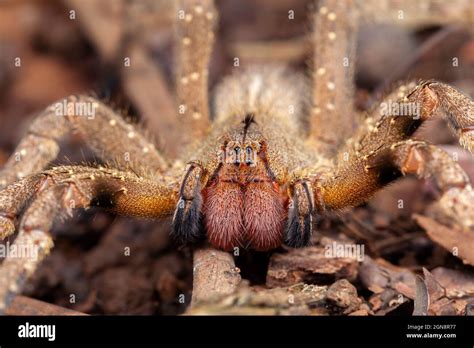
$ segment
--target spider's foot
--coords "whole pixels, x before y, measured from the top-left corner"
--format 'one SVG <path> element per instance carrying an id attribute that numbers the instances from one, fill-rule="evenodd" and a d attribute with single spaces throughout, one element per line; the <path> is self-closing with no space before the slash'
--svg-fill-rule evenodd
<path id="1" fill-rule="evenodd" d="M 178 242 L 183 244 L 196 242 L 204 237 L 202 226 L 201 211 L 202 204 L 201 187 L 201 181 L 203 170 L 201 165 L 197 163 L 190 163 L 180 188 L 180 196 L 173 219 L 173 224 L 172 235 Z"/>
<path id="2" fill-rule="evenodd" d="M 289 209 L 284 243 L 291 247 L 298 248 L 306 246 L 310 243 L 312 232 L 312 218 L 314 207 L 313 194 L 310 182 L 305 180 L 295 182 L 293 189 L 293 194 Z"/>

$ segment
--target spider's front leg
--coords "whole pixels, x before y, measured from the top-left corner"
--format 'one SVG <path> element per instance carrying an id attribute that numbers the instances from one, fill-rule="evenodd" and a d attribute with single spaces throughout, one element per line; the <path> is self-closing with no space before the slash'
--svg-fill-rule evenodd
<path id="1" fill-rule="evenodd" d="M 406 174 L 413 174 L 420 178 L 432 177 L 442 195 L 438 204 L 441 213 L 458 224 L 467 228 L 474 228 L 474 192 L 467 175 L 457 162 L 441 149 L 421 141 L 405 140 L 387 146 L 368 157 L 358 159 L 343 167 L 339 168 L 333 176 L 327 177 L 318 184 L 319 193 L 326 209 L 335 210 L 357 205 L 366 201 L 376 192 L 387 184 Z"/>
<path id="2" fill-rule="evenodd" d="M 474 229 L 474 191 L 468 176 L 457 162 L 442 149 L 424 142 L 408 139 L 382 148 L 367 157 L 360 157 L 344 166 L 337 168 L 334 173 L 326 173 L 320 176 L 297 181 L 291 185 L 292 201 L 290 208 L 285 243 L 292 247 L 300 247 L 308 245 L 311 235 L 311 216 L 326 211 L 337 210 L 358 205 L 366 201 L 386 185 L 404 175 L 415 175 L 419 178 L 432 178 L 441 194 L 439 201 L 435 205 L 436 212 L 440 213 L 442 218 L 453 224 L 469 229 Z"/>
<path id="3" fill-rule="evenodd" d="M 365 124 L 360 127 L 357 135 L 348 141 L 348 148 L 345 153 L 357 157 L 370 157 L 383 146 L 407 139 L 412 136 L 422 123 L 434 117 L 439 111 L 443 112 L 451 127 L 459 138 L 460 144 L 474 154 L 474 101 L 467 96 L 448 85 L 439 82 L 429 81 L 417 85 L 413 84 L 403 85 L 384 99 L 378 106 L 370 112 Z"/>
<path id="4" fill-rule="evenodd" d="M 433 176 L 443 194 L 439 206 L 443 214 L 451 218 L 456 217 L 464 226 L 471 227 L 474 221 L 472 204 L 474 200 L 471 186 L 467 177 L 459 164 L 438 148 L 423 143 L 407 140 L 423 122 L 433 117 L 438 110 L 443 111 L 452 127 L 459 137 L 461 144 L 472 152 L 474 151 L 474 102 L 468 97 L 449 86 L 436 82 L 426 82 L 415 87 L 403 86 L 395 93 L 391 95 L 371 114 L 366 125 L 361 128 L 358 135 L 349 142 L 349 149 L 344 152 L 347 161 L 341 161 L 332 175 L 326 174 L 317 180 L 313 180 L 314 201 L 318 202 L 321 210 L 335 210 L 358 205 L 366 201 L 381 188 L 405 174 L 415 174 L 420 177 Z M 390 105 L 395 105 L 398 111 L 405 109 L 411 114 L 390 111 Z M 456 194 L 459 198 L 459 204 L 453 204 Z"/>
<path id="5" fill-rule="evenodd" d="M 161 173 L 167 168 L 166 162 L 151 143 L 132 126 L 126 122 L 110 108 L 94 98 L 85 96 L 70 96 L 49 106 L 32 122 L 27 134 L 17 147 L 14 153 L 0 171 L 0 189 L 17 180 L 42 170 L 55 159 L 59 151 L 58 142 L 73 131 L 79 132 L 97 156 L 108 162 L 113 163 L 115 167 L 122 170 L 131 169 L 138 173 L 156 172 Z"/>
<path id="6" fill-rule="evenodd" d="M 458 163 L 448 153 L 436 146 L 427 144 L 421 141 L 409 140 L 394 144 L 390 147 L 393 152 L 393 160 L 401 170 L 403 174 L 413 174 L 420 178 L 432 177 L 441 195 L 438 201 L 435 205 L 436 211 L 440 213 L 450 223 L 455 222 L 456 224 L 468 229 L 474 229 L 474 192 L 469 177 Z"/>
<path id="7" fill-rule="evenodd" d="M 389 182 L 400 176 L 400 166 L 391 158 L 393 154 L 389 149 L 391 145 L 405 141 L 412 136 L 422 123 L 434 117 L 438 111 L 442 111 L 459 138 L 460 143 L 472 153 L 474 149 L 474 102 L 467 96 L 447 85 L 437 82 L 429 81 L 418 85 L 410 84 L 401 86 L 381 102 L 379 106 L 370 112 L 365 124 L 361 126 L 358 133 L 354 138 L 349 140 L 346 150 L 341 151 L 341 159 L 335 175 L 326 179 L 327 193 L 324 201 L 333 209 L 357 205 L 368 199 L 375 192 Z"/>
<path id="8" fill-rule="evenodd" d="M 20 291 L 29 276 L 34 273 L 38 265 L 49 252 L 53 245 L 49 231 L 54 220 L 65 212 L 70 214 L 74 208 L 87 208 L 93 206 L 100 206 L 122 215 L 149 217 L 164 217 L 172 214 L 177 201 L 178 188 L 176 184 L 159 183 L 142 178 L 130 173 L 101 168 L 76 167 L 58 167 L 26 178 L 8 187 L 0 193 L 0 236 L 5 238 L 9 231 L 1 230 L 3 225 L 12 230 L 15 217 L 21 216 L 18 235 L 11 247 L 29 252 L 23 257 L 8 256 L 0 266 L 0 312 L 4 311 L 16 293 Z"/>

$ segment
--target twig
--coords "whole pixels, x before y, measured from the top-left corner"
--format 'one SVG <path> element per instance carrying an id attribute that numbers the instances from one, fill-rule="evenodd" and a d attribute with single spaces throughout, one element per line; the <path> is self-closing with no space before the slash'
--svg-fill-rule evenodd
<path id="1" fill-rule="evenodd" d="M 178 155 L 178 152 L 181 147 L 179 143 L 183 130 L 176 117 L 177 111 L 174 106 L 174 100 L 166 83 L 161 70 L 148 54 L 143 44 L 135 43 L 127 47 L 127 54 L 130 58 L 131 63 L 129 67 L 123 67 L 122 72 L 123 85 L 126 93 L 137 108 L 144 120 L 150 133 L 157 136 L 161 150 L 168 156 L 174 158 Z"/>
<path id="2" fill-rule="evenodd" d="M 8 315 L 25 316 L 38 315 L 52 315 L 73 316 L 77 316 L 88 315 L 83 313 L 68 309 L 24 296 L 16 296 L 12 303 L 6 311 L 5 314 Z"/>
<path id="3" fill-rule="evenodd" d="M 86 34 L 90 39 L 104 61 L 109 62 L 114 61 L 119 49 L 122 36 L 122 13 L 124 10 L 124 1 L 108 0 L 98 2 L 92 1 L 68 0 L 63 0 L 69 11 L 74 11 L 75 18 L 77 18 Z"/>
<path id="4" fill-rule="evenodd" d="M 441 43 L 445 41 L 454 34 L 458 34 L 462 31 L 462 27 L 451 25 L 440 30 L 429 38 L 407 59 L 394 70 L 388 73 L 384 80 L 372 95 L 381 96 L 395 81 L 399 80 L 405 76 L 407 76 L 413 66 L 418 62 L 429 52 L 434 51 Z"/>
<path id="5" fill-rule="evenodd" d="M 472 31 L 472 20 L 474 13 L 474 7 L 471 0 L 454 0 L 450 1 L 438 0 L 417 0 L 419 1 L 403 0 L 396 1 L 390 0 L 365 0 L 360 2 L 364 16 L 364 21 L 367 22 L 391 23 L 412 29 L 436 25 L 445 25 L 449 23 L 457 23 L 465 26 Z"/>
<path id="6" fill-rule="evenodd" d="M 193 274 L 193 290 L 191 308 L 198 303 L 206 301 L 220 296 L 232 294 L 236 289 L 241 280 L 240 271 L 235 265 L 233 257 L 230 253 L 220 251 L 209 247 L 194 251 Z"/>

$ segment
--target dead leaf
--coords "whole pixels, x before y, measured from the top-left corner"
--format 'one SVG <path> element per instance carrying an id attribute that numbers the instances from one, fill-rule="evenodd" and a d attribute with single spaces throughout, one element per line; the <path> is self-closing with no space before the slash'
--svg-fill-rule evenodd
<path id="1" fill-rule="evenodd" d="M 454 227 L 449 228 L 440 224 L 431 218 L 418 214 L 414 214 L 414 219 L 426 232 L 429 237 L 435 242 L 462 260 L 466 264 L 474 266 L 474 233 L 471 231 L 462 230 Z"/>
<path id="2" fill-rule="evenodd" d="M 329 284 L 338 279 L 347 278 L 349 281 L 355 279 L 357 275 L 358 261 L 354 258 L 343 258 L 327 257 L 325 254 L 325 248 L 321 246 L 314 246 L 300 249 L 293 249 L 285 254 L 275 254 L 271 257 L 268 271 L 266 284 L 270 287 L 287 286 L 302 282 L 316 284 Z"/>
<path id="3" fill-rule="evenodd" d="M 420 276 L 416 276 L 416 294 L 414 302 L 414 307 L 413 316 L 424 316 L 428 315 L 428 310 L 430 299 L 429 293 L 426 285 L 424 280 Z"/>

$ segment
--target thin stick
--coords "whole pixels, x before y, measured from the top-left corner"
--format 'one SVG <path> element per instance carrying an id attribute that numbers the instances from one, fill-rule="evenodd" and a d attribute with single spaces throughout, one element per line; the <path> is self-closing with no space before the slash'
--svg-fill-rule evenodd
<path id="1" fill-rule="evenodd" d="M 48 303 L 31 298 L 23 296 L 17 296 L 10 305 L 5 312 L 6 315 L 19 316 L 43 315 L 78 316 L 88 315 L 87 314 L 79 312 Z"/>

